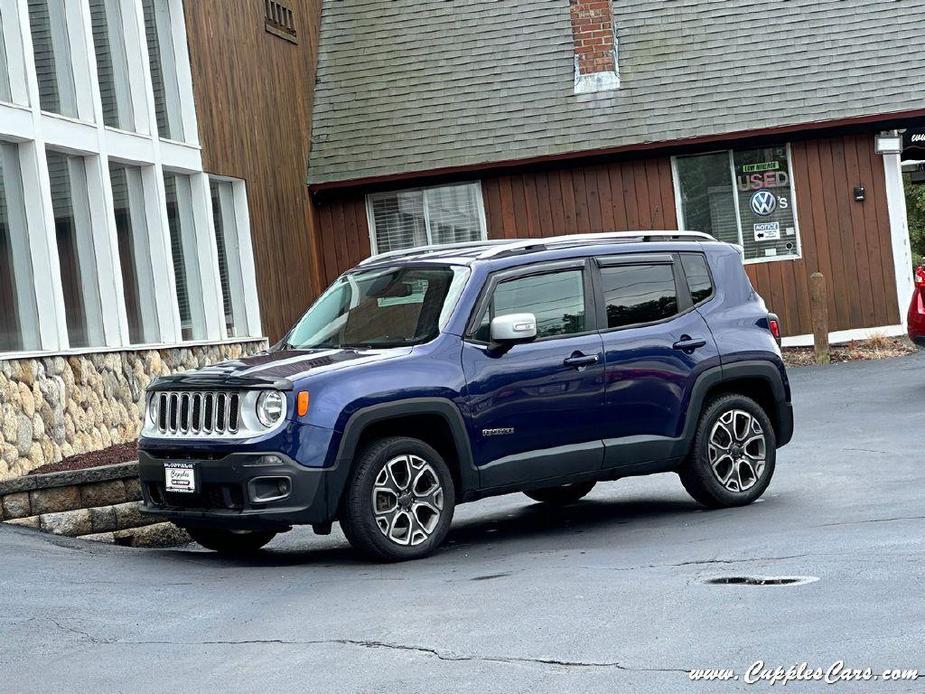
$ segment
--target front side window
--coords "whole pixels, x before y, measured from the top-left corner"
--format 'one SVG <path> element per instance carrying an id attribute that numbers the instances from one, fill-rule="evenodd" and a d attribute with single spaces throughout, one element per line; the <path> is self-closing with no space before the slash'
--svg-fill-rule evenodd
<path id="1" fill-rule="evenodd" d="M 40 104 L 42 110 L 72 117 L 78 117 L 78 104 L 73 69 L 72 53 L 68 28 L 68 15 L 65 0 L 28 0 L 28 8 L 39 90 Z"/>
<path id="2" fill-rule="evenodd" d="M 172 23 L 169 0 L 142 0 L 146 37 L 154 96 L 158 134 L 161 138 L 181 141 L 184 137 L 176 56 L 171 27 Z"/>
<path id="3" fill-rule="evenodd" d="M 122 15 L 122 0 L 90 0 L 90 7 L 95 51 L 104 122 L 107 126 L 129 130 L 134 130 L 134 118 Z"/>
<path id="4" fill-rule="evenodd" d="M 19 157 L 19 148 L 14 144 L 0 143 L 0 352 L 39 349 L 38 327 L 34 294 L 30 242 L 26 223 L 22 179 Z"/>
<path id="5" fill-rule="evenodd" d="M 793 185 L 788 146 L 776 146 L 752 149 L 720 152 L 675 158 L 675 166 L 684 228 L 710 233 L 717 239 L 743 246 L 746 261 L 753 262 L 800 257 L 800 244 L 795 212 Z"/>
<path id="6" fill-rule="evenodd" d="M 464 184 L 373 194 L 368 196 L 367 202 L 373 227 L 373 254 L 427 245 L 475 241 L 487 238 L 481 204 L 481 188 L 479 183 Z"/>
<path id="7" fill-rule="evenodd" d="M 618 328 L 631 325 L 650 323 L 672 317 L 678 313 L 678 301 L 673 269 L 669 263 L 655 265 L 619 265 L 600 268 L 601 282 L 608 328 Z"/>
<path id="8" fill-rule="evenodd" d="M 88 194 L 86 158 L 48 150 L 47 160 L 58 253 L 69 343 L 72 348 L 103 345 L 102 315 L 98 284 L 98 276 Z"/>
<path id="9" fill-rule="evenodd" d="M 170 234 L 171 248 L 177 299 L 181 325 L 182 340 L 205 340 L 205 330 L 204 309 L 198 260 L 198 246 L 196 237 L 192 205 L 191 182 L 189 176 L 165 172 L 164 177 L 168 223 Z"/>
<path id="10" fill-rule="evenodd" d="M 322 295 L 297 324 L 285 341 L 284 347 L 290 349 L 335 348 L 386 348 L 424 343 L 436 337 L 468 277 L 468 270 L 461 267 L 391 267 L 356 271 L 342 276 Z"/>
<path id="11" fill-rule="evenodd" d="M 505 281 L 498 284 L 490 304 L 474 336 L 479 341 L 486 342 L 490 341 L 490 322 L 494 317 L 518 313 L 531 313 L 535 315 L 537 324 L 537 338 L 552 337 L 581 333 L 586 330 L 585 301 L 583 271 L 576 269 L 529 276 Z"/>
<path id="12" fill-rule="evenodd" d="M 110 175 L 112 188 L 118 247 L 130 341 L 132 344 L 155 343 L 158 337 L 153 270 L 150 260 L 150 249 L 144 203 L 144 193 L 141 168 L 110 162 Z"/>

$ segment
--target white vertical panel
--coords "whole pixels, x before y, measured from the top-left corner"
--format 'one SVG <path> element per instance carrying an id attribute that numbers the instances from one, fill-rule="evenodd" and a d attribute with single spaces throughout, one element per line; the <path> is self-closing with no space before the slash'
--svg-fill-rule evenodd
<path id="1" fill-rule="evenodd" d="M 887 153 L 882 155 L 884 160 L 886 191 L 891 232 L 891 238 L 897 293 L 901 324 L 905 327 L 908 321 L 907 309 L 915 288 L 912 270 L 913 264 L 908 226 L 907 212 L 901 166 L 901 155 L 897 153 Z"/>
<path id="2" fill-rule="evenodd" d="M 187 178 L 190 182 L 191 200 L 195 246 L 193 250 L 196 256 L 191 255 L 197 262 L 202 301 L 201 305 L 204 312 L 203 321 L 205 329 L 205 339 L 224 339 L 226 335 L 220 278 L 218 274 L 218 257 L 214 231 L 209 180 L 207 174 L 197 174 Z"/>
<path id="3" fill-rule="evenodd" d="M 160 331 L 157 309 L 158 303 L 167 303 L 158 301 L 154 268 L 154 260 L 150 244 L 149 221 L 146 202 L 146 193 L 143 181 L 143 170 L 137 167 L 126 167 L 125 171 L 129 211 L 131 221 L 133 254 L 137 261 L 135 267 L 140 294 L 139 301 L 143 331 L 147 342 L 161 341 L 158 335 Z M 150 292 L 151 296 L 144 296 L 145 292 Z"/>
<path id="4" fill-rule="evenodd" d="M 251 227 L 246 186 L 244 181 L 238 180 L 231 183 L 234 196 L 234 215 L 238 240 L 241 275 L 241 284 L 243 291 L 247 324 L 242 335 L 253 336 L 259 336 L 263 334 L 262 329 L 251 235 Z"/>
<path id="5" fill-rule="evenodd" d="M 13 103 L 26 105 L 30 103 L 24 59 L 24 46 L 17 0 L 0 0 L 0 13 L 3 17 L 2 28 L 9 72 L 11 96 Z"/>
<path id="6" fill-rule="evenodd" d="M 176 280 L 172 260 L 170 234 L 166 211 L 166 198 L 162 166 L 156 165 L 142 169 L 142 179 L 145 196 L 145 214 L 148 221 L 148 241 L 156 296 L 159 297 L 156 306 L 161 343 L 178 343 L 182 341 L 182 329 L 176 295 Z"/>
<path id="7" fill-rule="evenodd" d="M 148 108 L 148 87 L 150 80 L 147 71 L 147 53 L 143 28 L 139 23 L 141 8 L 140 3 L 135 2 L 130 4 L 124 2 L 120 13 L 121 25 L 118 29 L 124 34 L 125 57 L 128 69 L 131 106 L 134 124 L 131 129 L 136 132 L 146 134 L 151 133 Z"/>
<path id="8" fill-rule="evenodd" d="M 170 7 L 171 26 L 175 65 L 177 76 L 178 100 L 183 127 L 183 141 L 195 145 L 199 145 L 199 138 L 195 107 L 195 97 L 192 84 L 192 80 L 184 12 L 183 7 L 183 0 L 168 0 Z"/>
<path id="9" fill-rule="evenodd" d="M 3 185 L 6 195 L 5 205 L 9 235 L 10 250 L 13 263 L 17 310 L 25 349 L 36 349 L 39 336 L 38 325 L 38 313 L 34 293 L 35 280 L 33 275 L 31 241 L 23 202 L 24 196 L 24 182 L 21 171 L 21 156 L 18 146 L 11 144 L 1 144 L 0 151 Z"/>
<path id="10" fill-rule="evenodd" d="M 99 99 L 97 80 L 95 55 L 93 53 L 92 28 L 89 12 L 89 7 L 86 0 L 75 1 L 65 2 L 67 26 L 63 29 L 70 46 L 70 64 L 56 65 L 59 72 L 59 84 L 62 83 L 63 71 L 67 71 L 72 75 L 74 92 L 79 120 L 98 121 L 97 114 Z M 57 13 L 52 12 L 52 22 L 55 27 Z"/>
<path id="11" fill-rule="evenodd" d="M 129 344 L 129 336 L 122 274 L 121 270 L 111 182 L 107 156 L 85 157 L 86 184 L 87 198 L 90 207 L 89 212 L 97 270 L 96 282 L 99 295 L 102 299 L 100 307 L 104 338 L 106 346 L 123 346 Z"/>

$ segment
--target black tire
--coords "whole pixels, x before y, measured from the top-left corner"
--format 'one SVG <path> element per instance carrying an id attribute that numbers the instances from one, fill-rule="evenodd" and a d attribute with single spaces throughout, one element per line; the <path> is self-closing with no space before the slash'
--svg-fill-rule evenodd
<path id="1" fill-rule="evenodd" d="M 255 553 L 271 541 L 277 533 L 270 531 L 234 531 L 221 529 L 201 528 L 186 528 L 193 540 L 207 549 L 215 551 L 221 554 L 241 556 Z"/>
<path id="2" fill-rule="evenodd" d="M 708 403 L 700 419 L 691 452 L 679 471 L 682 484 L 687 491 L 696 501 L 710 508 L 722 508 L 748 505 L 760 497 L 768 486 L 774 473 L 776 458 L 776 437 L 770 418 L 761 406 L 751 398 L 736 394 L 728 394 L 717 397 Z M 745 412 L 759 425 L 764 439 L 764 465 L 757 474 L 748 473 L 759 468 L 748 455 L 756 452 L 755 443 L 750 444 L 748 451 L 731 447 L 739 442 L 734 438 L 730 440 L 731 455 L 719 455 L 711 462 L 710 441 L 714 428 L 724 416 L 728 420 L 730 412 L 740 431 L 748 420 L 735 412 Z M 753 429 L 742 436 L 746 441 L 758 434 Z M 725 485 L 719 477 L 728 469 L 729 473 Z M 747 464 L 736 463 L 736 455 Z M 714 462 L 719 470 L 714 472 Z M 746 487 L 750 479 L 755 480 Z M 741 486 L 739 490 L 730 487 Z"/>
<path id="3" fill-rule="evenodd" d="M 578 501 L 589 493 L 594 487 L 596 483 L 592 481 L 569 484 L 555 487 L 543 488 L 525 492 L 523 493 L 531 499 L 540 502 L 553 505 L 566 505 L 574 503 Z"/>
<path id="4" fill-rule="evenodd" d="M 373 442 L 364 448 L 357 460 L 343 501 L 340 520 L 343 532 L 352 546 L 368 557 L 377 561 L 392 562 L 416 559 L 430 555 L 441 545 L 450 527 L 455 507 L 455 486 L 449 469 L 439 453 L 423 441 L 405 437 L 388 437 Z M 405 465 L 403 458 L 407 459 L 408 481 L 404 491 L 400 491 Z M 374 512 L 374 504 L 381 505 L 381 513 Z M 420 482 L 418 489 L 413 489 L 414 480 Z M 430 489 L 428 494 L 417 494 Z M 374 489 L 380 490 L 374 498 Z M 428 485 L 432 481 L 438 486 Z M 394 496 L 394 507 L 390 504 Z"/>

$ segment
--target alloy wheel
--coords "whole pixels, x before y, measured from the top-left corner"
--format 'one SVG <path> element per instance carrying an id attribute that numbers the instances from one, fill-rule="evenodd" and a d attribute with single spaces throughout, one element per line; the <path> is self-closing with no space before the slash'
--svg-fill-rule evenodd
<path id="1" fill-rule="evenodd" d="M 765 432 L 757 419 L 745 410 L 735 409 L 726 412 L 717 420 L 711 430 L 708 447 L 709 462 L 716 478 L 725 489 L 732 492 L 743 492 L 749 490 L 762 478 L 766 465 L 767 446 Z"/>
<path id="2" fill-rule="evenodd" d="M 402 454 L 391 459 L 385 463 L 376 478 L 372 494 L 373 513 L 380 532 L 391 541 L 403 546 L 416 546 L 427 540 L 437 527 L 444 507 L 444 489 L 436 472 L 429 462 L 418 456 L 410 454 Z"/>

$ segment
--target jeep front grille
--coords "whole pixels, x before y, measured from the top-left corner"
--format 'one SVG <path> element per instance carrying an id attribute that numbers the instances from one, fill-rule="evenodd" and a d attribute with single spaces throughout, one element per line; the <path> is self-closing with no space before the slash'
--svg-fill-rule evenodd
<path id="1" fill-rule="evenodd" d="M 165 436 L 215 435 L 233 435 L 238 433 L 240 422 L 240 393 L 233 391 L 166 391 L 155 393 L 156 405 L 156 417 L 155 426 L 158 434 Z"/>

